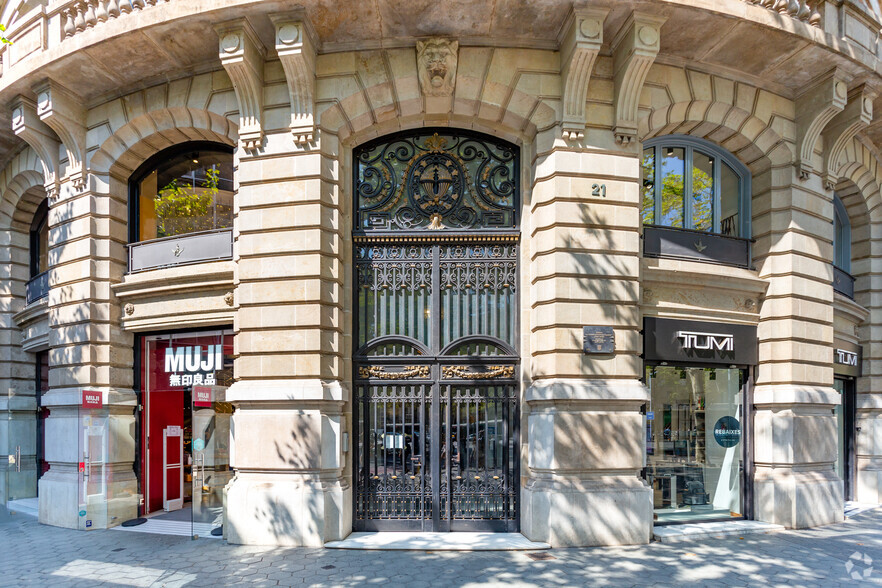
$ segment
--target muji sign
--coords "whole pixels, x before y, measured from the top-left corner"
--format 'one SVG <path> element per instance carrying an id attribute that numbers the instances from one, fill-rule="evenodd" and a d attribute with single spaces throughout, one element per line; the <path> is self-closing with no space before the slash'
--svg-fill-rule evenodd
<path id="1" fill-rule="evenodd" d="M 94 391 L 84 390 L 82 397 L 82 408 L 95 409 L 103 408 L 103 394 L 99 391 Z"/>

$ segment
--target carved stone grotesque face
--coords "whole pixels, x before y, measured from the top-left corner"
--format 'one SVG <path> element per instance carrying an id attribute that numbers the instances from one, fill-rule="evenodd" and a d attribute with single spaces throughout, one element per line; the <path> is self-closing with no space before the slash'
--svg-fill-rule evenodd
<path id="1" fill-rule="evenodd" d="M 458 42 L 444 39 L 432 39 L 417 42 L 417 58 L 420 82 L 425 96 L 448 96 L 452 95 L 454 87 L 458 54 Z"/>

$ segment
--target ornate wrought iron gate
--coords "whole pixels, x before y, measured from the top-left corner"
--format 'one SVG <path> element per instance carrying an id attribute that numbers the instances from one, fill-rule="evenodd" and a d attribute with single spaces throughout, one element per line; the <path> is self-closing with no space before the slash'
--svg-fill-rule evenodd
<path id="1" fill-rule="evenodd" d="M 514 148 L 494 140 L 439 131 L 412 133 L 362 147 L 356 152 L 358 229 L 355 236 L 356 329 L 354 426 L 355 442 L 355 529 L 360 530 L 487 530 L 510 531 L 518 530 L 519 448 L 518 356 L 515 347 L 517 328 L 517 237 L 515 221 L 517 157 Z"/>

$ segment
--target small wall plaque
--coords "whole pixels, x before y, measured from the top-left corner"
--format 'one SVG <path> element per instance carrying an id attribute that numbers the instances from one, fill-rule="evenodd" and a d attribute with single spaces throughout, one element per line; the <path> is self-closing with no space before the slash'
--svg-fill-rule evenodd
<path id="1" fill-rule="evenodd" d="M 583 326 L 583 352 L 587 354 L 612 354 L 615 349 L 615 343 L 613 327 L 605 326 Z"/>

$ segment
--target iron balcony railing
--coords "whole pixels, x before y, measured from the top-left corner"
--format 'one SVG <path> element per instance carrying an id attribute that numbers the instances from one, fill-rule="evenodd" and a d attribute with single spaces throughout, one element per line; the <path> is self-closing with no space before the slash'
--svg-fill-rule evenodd
<path id="1" fill-rule="evenodd" d="M 751 239 L 657 225 L 644 225 L 644 257 L 685 259 L 747 268 L 751 268 Z"/>
<path id="2" fill-rule="evenodd" d="M 28 281 L 26 285 L 26 304 L 30 304 L 48 296 L 49 288 L 49 273 L 48 270 L 35 276 Z"/>
<path id="3" fill-rule="evenodd" d="M 232 229 L 217 229 L 214 230 L 156 239 L 128 245 L 128 267 L 130 273 L 167 267 L 219 260 L 232 259 L 233 249 L 233 238 Z"/>
<path id="4" fill-rule="evenodd" d="M 854 299 L 854 292 L 855 278 L 848 273 L 834 265 L 833 268 L 833 285 L 834 291 L 839 293 L 851 299 Z"/>

